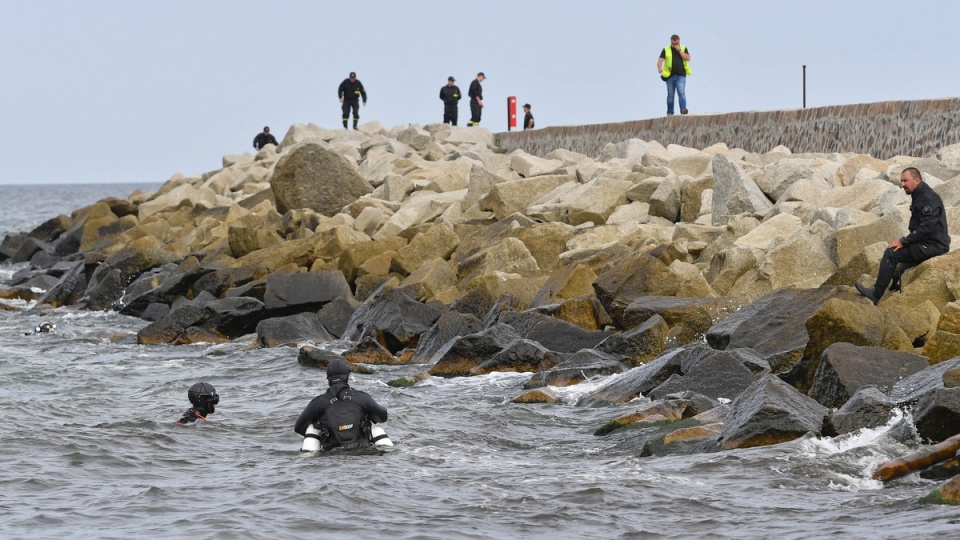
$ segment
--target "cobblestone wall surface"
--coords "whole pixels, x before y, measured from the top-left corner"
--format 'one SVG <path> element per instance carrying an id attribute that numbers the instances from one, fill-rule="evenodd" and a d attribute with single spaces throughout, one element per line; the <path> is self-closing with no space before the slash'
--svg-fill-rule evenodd
<path id="1" fill-rule="evenodd" d="M 741 148 L 750 152 L 763 153 L 783 144 L 793 152 L 852 152 L 887 159 L 896 155 L 924 157 L 932 154 L 941 147 L 960 142 L 960 98 L 934 100 L 896 101 L 790 110 L 676 116 L 610 124 L 550 127 L 528 131 L 505 132 L 497 134 L 499 145 L 508 151 L 520 148 L 533 155 L 542 156 L 557 148 L 569 149 L 595 158 L 606 144 L 620 142 L 633 138 L 700 149 L 722 142 L 731 148 Z"/>

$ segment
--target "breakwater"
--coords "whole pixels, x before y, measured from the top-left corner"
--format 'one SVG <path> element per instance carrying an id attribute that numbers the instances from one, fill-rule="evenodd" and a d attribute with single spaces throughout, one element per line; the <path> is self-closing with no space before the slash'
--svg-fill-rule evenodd
<path id="1" fill-rule="evenodd" d="M 675 116 L 608 124 L 550 127 L 529 131 L 497 133 L 499 146 L 508 151 L 520 149 L 539 157 L 560 148 L 592 156 L 598 155 L 605 145 L 633 138 L 694 148 L 703 148 L 722 142 L 731 148 L 741 148 L 749 152 L 764 153 L 780 145 L 790 148 L 794 153 L 813 152 L 821 153 L 850 152 L 886 159 L 899 155 L 926 157 L 942 146 L 960 142 L 960 98 L 931 100 L 895 101 L 787 110 L 737 112 L 720 114 Z"/>

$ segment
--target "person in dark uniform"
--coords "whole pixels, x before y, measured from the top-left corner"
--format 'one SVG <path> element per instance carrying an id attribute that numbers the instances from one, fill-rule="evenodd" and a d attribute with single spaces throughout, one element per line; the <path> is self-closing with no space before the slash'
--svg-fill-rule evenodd
<path id="1" fill-rule="evenodd" d="M 219 396 L 212 384 L 204 382 L 199 382 L 192 385 L 188 391 L 188 399 L 193 406 L 183 413 L 182 417 L 176 421 L 177 424 L 189 424 L 194 422 L 199 419 L 206 420 L 206 416 L 215 413 L 215 407 L 219 402 Z"/>
<path id="2" fill-rule="evenodd" d="M 455 77 L 449 76 L 446 85 L 441 88 L 439 97 L 444 103 L 444 110 L 443 123 L 457 126 L 458 110 L 458 103 L 462 96 L 459 87 L 455 85 Z"/>
<path id="3" fill-rule="evenodd" d="M 481 118 L 481 114 L 483 106 L 482 83 L 485 79 L 485 73 L 479 72 L 475 80 L 471 82 L 468 93 L 470 99 L 471 119 L 468 123 L 468 127 L 479 125 Z"/>
<path id="4" fill-rule="evenodd" d="M 277 141 L 274 136 L 270 132 L 270 128 L 267 126 L 265 126 L 262 132 L 257 135 L 253 141 L 253 147 L 257 150 L 259 150 L 268 144 L 278 145 Z"/>
<path id="5" fill-rule="evenodd" d="M 353 129 L 357 129 L 359 117 L 359 102 L 361 97 L 365 107 L 367 103 L 367 95 L 362 84 L 356 77 L 356 72 L 351 72 L 348 77 L 340 85 L 338 89 L 338 94 L 339 100 L 342 105 L 342 115 L 343 127 L 348 128 L 349 113 L 352 107 L 353 113 Z"/>
<path id="6" fill-rule="evenodd" d="M 908 167 L 901 172 L 900 183 L 905 192 L 911 196 L 911 215 L 908 226 L 909 234 L 889 244 L 880 262 L 877 279 L 873 288 L 868 288 L 858 283 L 855 284 L 857 291 L 877 305 L 889 286 L 891 290 L 900 290 L 900 276 L 905 269 L 919 264 L 928 259 L 949 252 L 950 241 L 945 210 L 941 197 L 927 184 L 923 182 L 920 171 L 913 167 Z"/>
<path id="7" fill-rule="evenodd" d="M 387 409 L 378 403 L 367 393 L 350 388 L 348 381 L 351 370 L 347 360 L 337 358 L 330 362 L 326 370 L 329 387 L 326 392 L 310 401 L 295 422 L 294 431 L 304 437 L 309 426 L 316 425 L 320 432 L 320 441 L 324 452 L 333 448 L 342 448 L 348 450 L 371 446 L 370 424 L 387 421 Z"/>
<path id="8" fill-rule="evenodd" d="M 534 118 L 531 112 L 531 106 L 529 103 L 523 105 L 524 113 L 525 111 L 523 129 L 525 130 L 534 129 Z"/>

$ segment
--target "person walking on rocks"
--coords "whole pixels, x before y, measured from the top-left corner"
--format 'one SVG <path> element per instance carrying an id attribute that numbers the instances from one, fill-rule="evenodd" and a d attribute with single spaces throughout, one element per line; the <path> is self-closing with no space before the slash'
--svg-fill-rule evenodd
<path id="1" fill-rule="evenodd" d="M 534 128 L 534 118 L 531 112 L 531 106 L 529 103 L 523 105 L 524 113 L 524 121 L 523 130 L 529 130 Z"/>
<path id="2" fill-rule="evenodd" d="M 468 127 L 479 125 L 481 118 L 481 114 L 483 106 L 482 83 L 485 79 L 485 74 L 481 71 L 471 83 L 468 93 L 470 99 L 471 119 L 468 123 Z"/>
<path id="3" fill-rule="evenodd" d="M 443 124 L 457 125 L 458 111 L 458 103 L 462 96 L 459 87 L 455 85 L 455 77 L 449 76 L 447 80 L 447 84 L 441 88 L 439 96 L 444 104 Z"/>
<path id="4" fill-rule="evenodd" d="M 356 72 L 351 72 L 348 77 L 340 85 L 338 89 L 338 94 L 339 100 L 342 105 L 342 120 L 344 128 L 348 128 L 348 122 L 351 108 L 353 112 L 353 130 L 357 129 L 359 117 L 359 103 L 361 96 L 364 107 L 367 103 L 367 95 L 363 85 L 356 77 Z"/>
<path id="5" fill-rule="evenodd" d="M 671 37 L 671 43 L 661 51 L 657 64 L 657 68 L 662 80 L 666 82 L 667 92 L 667 116 L 674 115 L 674 92 L 679 96 L 680 114 L 688 114 L 686 101 L 685 88 L 686 77 L 692 74 L 689 64 L 690 56 L 689 51 L 685 46 L 680 44 L 680 37 L 674 33 Z"/>
<path id="6" fill-rule="evenodd" d="M 854 284 L 859 293 L 871 300 L 874 305 L 878 304 L 888 287 L 895 291 L 900 290 L 900 276 L 905 269 L 917 265 L 926 260 L 949 251 L 950 241 L 945 210 L 941 197 L 927 184 L 923 182 L 920 171 L 912 166 L 901 171 L 900 183 L 905 192 L 911 196 L 911 215 L 908 226 L 909 234 L 889 244 L 882 257 L 874 287 L 868 288 L 858 283 Z"/>
<path id="7" fill-rule="evenodd" d="M 265 126 L 262 132 L 257 135 L 253 141 L 253 147 L 258 151 L 266 145 L 269 144 L 278 145 L 277 141 L 274 136 L 270 132 L 270 128 L 267 126 Z"/>

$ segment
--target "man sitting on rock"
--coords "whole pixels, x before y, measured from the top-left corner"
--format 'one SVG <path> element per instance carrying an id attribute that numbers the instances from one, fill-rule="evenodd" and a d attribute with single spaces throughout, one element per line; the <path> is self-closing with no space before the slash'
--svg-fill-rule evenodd
<path id="1" fill-rule="evenodd" d="M 868 288 L 858 283 L 854 284 L 858 291 L 877 305 L 889 286 L 894 290 L 900 290 L 900 276 L 905 269 L 919 264 L 928 259 L 948 252 L 950 244 L 945 209 L 940 196 L 927 184 L 923 182 L 920 171 L 913 167 L 908 167 L 901 172 L 900 183 L 905 192 L 911 196 L 909 234 L 889 244 L 880 262 L 877 279 L 873 288 Z"/>

